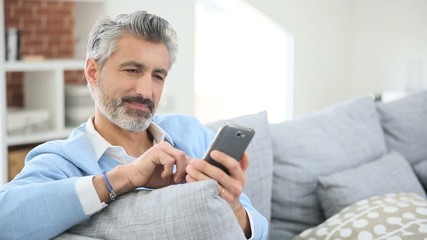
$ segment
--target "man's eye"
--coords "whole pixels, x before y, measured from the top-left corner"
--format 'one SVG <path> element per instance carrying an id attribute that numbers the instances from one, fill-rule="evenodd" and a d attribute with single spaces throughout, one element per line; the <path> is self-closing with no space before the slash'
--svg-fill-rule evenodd
<path id="1" fill-rule="evenodd" d="M 156 75 L 154 76 L 157 80 L 161 81 L 164 81 L 164 77 L 160 75 Z"/>
<path id="2" fill-rule="evenodd" d="M 132 74 L 137 74 L 138 72 L 138 70 L 136 69 L 125 69 L 126 72 Z"/>

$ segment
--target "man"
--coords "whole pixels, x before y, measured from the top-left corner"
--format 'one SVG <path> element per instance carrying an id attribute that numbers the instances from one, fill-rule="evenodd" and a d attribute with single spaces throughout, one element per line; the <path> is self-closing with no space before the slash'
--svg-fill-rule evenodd
<path id="1" fill-rule="evenodd" d="M 20 174 L 0 190 L 0 225 L 9 231 L 0 232 L 0 239 L 44 239 L 51 238 L 81 222 L 102 209 L 110 202 L 137 187 L 158 188 L 180 183 L 214 179 L 218 181 L 220 195 L 229 203 L 245 235 L 249 238 L 257 239 L 266 237 L 267 225 L 265 218 L 256 211 L 242 192 L 245 182 L 244 173 L 250 162 L 246 153 L 239 162 L 218 151 L 211 154 L 214 159 L 229 169 L 230 175 L 225 174 L 222 170 L 200 159 L 213 137 L 209 131 L 193 117 L 181 115 L 165 116 L 153 116 L 159 101 L 167 75 L 176 58 L 177 51 L 176 34 L 167 21 L 154 15 L 138 11 L 131 14 L 118 16 L 115 20 L 104 18 L 97 22 L 90 35 L 85 66 L 85 76 L 95 103 L 95 114 L 84 124 L 75 129 L 68 139 L 48 142 L 33 149 L 26 158 L 26 165 Z"/>

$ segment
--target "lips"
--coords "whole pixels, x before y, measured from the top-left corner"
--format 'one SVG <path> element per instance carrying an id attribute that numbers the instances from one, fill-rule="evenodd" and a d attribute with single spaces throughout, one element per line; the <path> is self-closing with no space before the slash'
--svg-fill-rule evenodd
<path id="1" fill-rule="evenodd" d="M 142 104 L 135 102 L 127 102 L 131 107 L 135 109 L 147 111 L 151 111 L 150 107 L 146 104 Z"/>
<path id="2" fill-rule="evenodd" d="M 144 111 L 148 111 L 147 110 L 151 112 L 153 111 L 154 105 L 153 101 L 150 99 L 145 98 L 141 97 L 124 97 L 122 100 L 130 105 L 132 108 Z"/>

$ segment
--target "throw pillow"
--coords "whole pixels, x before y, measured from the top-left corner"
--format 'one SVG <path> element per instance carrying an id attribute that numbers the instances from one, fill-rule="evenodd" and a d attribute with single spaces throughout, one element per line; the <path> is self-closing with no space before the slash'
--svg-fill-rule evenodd
<path id="1" fill-rule="evenodd" d="M 252 204 L 270 223 L 271 207 L 272 183 L 273 161 L 273 156 L 271 144 L 271 138 L 269 124 L 267 118 L 267 113 L 265 111 L 257 113 L 241 116 L 231 119 L 212 122 L 206 124 L 206 126 L 215 132 L 224 124 L 228 122 L 239 124 L 253 128 L 255 131 L 255 135 L 247 150 L 250 160 L 250 166 L 246 173 L 247 181 L 244 191 L 246 195 L 250 198 Z"/>
<path id="2" fill-rule="evenodd" d="M 293 120 L 271 125 L 271 131 L 273 144 L 274 164 L 272 208 L 272 216 L 270 232 L 271 239 L 289 239 L 306 229 L 317 225 L 325 220 L 316 192 L 317 186 L 317 178 L 357 166 L 374 160 L 385 154 L 386 150 L 383 134 L 373 99 L 369 97 L 361 97 L 340 104 L 319 112 Z"/>
<path id="3" fill-rule="evenodd" d="M 246 239 L 228 203 L 217 194 L 217 182 L 211 180 L 171 186 L 151 191 L 144 190 L 136 191 L 123 195 L 86 221 L 70 229 L 69 233 L 93 238 L 106 239 L 216 239 Z"/>
<path id="4" fill-rule="evenodd" d="M 377 107 L 384 131 L 387 147 L 390 151 L 395 150 L 399 152 L 413 165 L 419 162 L 419 161 L 427 159 L 427 149 L 426 145 L 427 139 L 427 90 L 401 99 L 386 103 L 379 103 Z"/>
<path id="5" fill-rule="evenodd" d="M 389 193 L 408 192 L 412 192 L 424 197 L 426 196 L 424 191 L 407 160 L 400 154 L 396 152 L 392 152 L 376 161 L 364 164 L 359 167 L 340 172 L 327 176 L 319 177 L 318 196 L 325 214 L 327 218 L 335 214 L 344 208 L 360 200 L 379 195 Z"/>
<path id="6" fill-rule="evenodd" d="M 88 237 L 77 234 L 76 234 L 65 232 L 54 238 L 54 240 L 100 240 L 102 239 Z"/>
<path id="7" fill-rule="evenodd" d="M 377 196 L 355 203 L 316 227 L 306 230 L 293 240 L 328 239 L 339 239 L 343 240 L 347 239 L 351 240 L 392 239 L 408 240 L 419 239 L 427 239 L 427 201 L 423 198 L 415 194 L 409 193 L 401 193 L 397 194 L 388 194 Z"/>

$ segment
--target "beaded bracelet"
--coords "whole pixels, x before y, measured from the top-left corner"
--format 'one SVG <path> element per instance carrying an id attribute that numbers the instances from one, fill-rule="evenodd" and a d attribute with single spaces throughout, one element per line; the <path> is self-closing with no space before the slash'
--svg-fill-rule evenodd
<path id="1" fill-rule="evenodd" d="M 103 174 L 103 178 L 106 186 L 109 192 L 110 202 L 115 201 L 116 199 L 117 194 L 115 192 L 110 182 L 109 181 L 109 180 L 105 171 L 101 174 Z"/>

